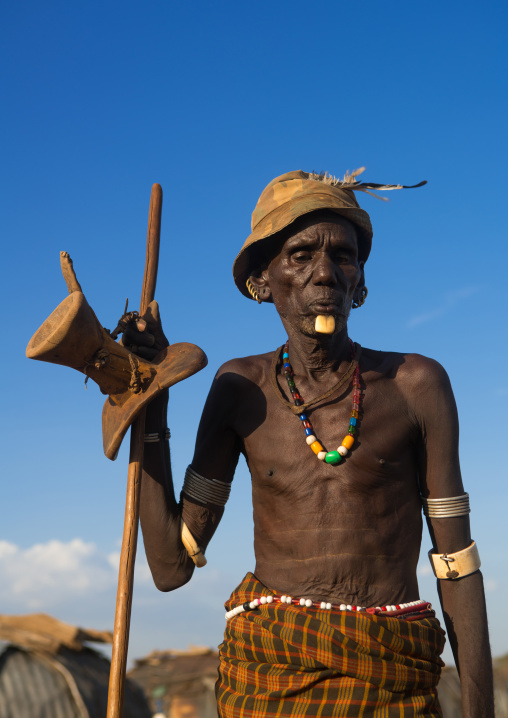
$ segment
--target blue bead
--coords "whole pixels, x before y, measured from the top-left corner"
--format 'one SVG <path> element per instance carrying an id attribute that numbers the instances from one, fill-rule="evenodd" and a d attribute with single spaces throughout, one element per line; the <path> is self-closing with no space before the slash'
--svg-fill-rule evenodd
<path id="1" fill-rule="evenodd" d="M 289 357 L 288 353 L 283 353 L 283 359 L 289 359 Z"/>
<path id="2" fill-rule="evenodd" d="M 355 417 L 351 417 L 349 423 L 352 426 L 356 426 L 357 423 L 357 419 Z"/>
<path id="3" fill-rule="evenodd" d="M 302 421 L 306 421 L 307 419 L 306 415 L 302 413 L 302 414 L 299 415 L 300 420 Z"/>
<path id="4" fill-rule="evenodd" d="M 305 435 L 308 436 L 313 434 L 312 429 L 306 428 L 305 429 Z"/>
<path id="5" fill-rule="evenodd" d="M 284 363 L 284 368 L 289 369 L 291 369 L 291 365 L 288 363 Z"/>

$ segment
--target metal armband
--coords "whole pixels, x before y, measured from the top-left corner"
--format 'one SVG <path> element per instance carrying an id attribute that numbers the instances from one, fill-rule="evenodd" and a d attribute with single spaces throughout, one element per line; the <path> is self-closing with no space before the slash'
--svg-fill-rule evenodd
<path id="1" fill-rule="evenodd" d="M 451 518 L 469 514 L 470 513 L 469 494 L 467 493 L 460 496 L 433 499 L 421 497 L 423 512 L 426 517 L 433 518 Z"/>
<path id="2" fill-rule="evenodd" d="M 217 480 L 211 480 L 204 477 L 194 471 L 189 464 L 185 474 L 184 484 L 182 490 L 187 496 L 206 505 L 211 504 L 221 506 L 225 505 L 229 497 L 231 489 L 231 483 Z"/>
<path id="3" fill-rule="evenodd" d="M 437 554 L 429 551 L 429 557 L 431 565 L 435 575 L 439 579 L 458 579 L 473 573 L 480 569 L 481 563 L 476 543 L 473 541 L 470 546 L 458 552 L 452 553 Z"/>

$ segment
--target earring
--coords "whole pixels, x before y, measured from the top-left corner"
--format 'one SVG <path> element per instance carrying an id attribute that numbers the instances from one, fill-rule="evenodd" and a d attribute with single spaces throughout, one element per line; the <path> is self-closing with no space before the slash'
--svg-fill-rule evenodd
<path id="1" fill-rule="evenodd" d="M 246 280 L 246 286 L 249 293 L 252 297 L 254 299 L 260 304 L 262 303 L 258 292 L 251 283 L 250 278 Z"/>
<path id="2" fill-rule="evenodd" d="M 360 291 L 358 300 L 353 299 L 352 306 L 353 310 L 360 307 L 364 304 L 368 294 L 368 289 L 364 286 Z"/>

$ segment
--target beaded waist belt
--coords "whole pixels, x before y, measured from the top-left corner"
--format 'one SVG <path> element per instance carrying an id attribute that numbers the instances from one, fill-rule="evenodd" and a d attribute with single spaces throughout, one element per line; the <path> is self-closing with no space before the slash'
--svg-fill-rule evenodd
<path id="1" fill-rule="evenodd" d="M 263 605 L 270 604 L 279 604 L 283 606 L 293 605 L 299 608 L 326 610 L 333 612 L 361 612 L 373 615 L 380 615 L 388 617 L 399 617 L 408 620 L 418 620 L 423 618 L 436 616 L 430 603 L 426 601 L 418 600 L 406 603 L 369 608 L 346 604 L 333 604 L 329 602 L 315 602 L 310 599 L 291 597 L 292 596 L 271 594 L 262 596 L 241 604 L 226 612 L 225 617 L 228 620 L 246 611 L 254 610 Z"/>

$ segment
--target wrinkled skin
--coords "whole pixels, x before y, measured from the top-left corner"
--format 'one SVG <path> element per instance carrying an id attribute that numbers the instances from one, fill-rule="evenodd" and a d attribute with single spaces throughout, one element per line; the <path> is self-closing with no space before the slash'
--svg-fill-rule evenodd
<path id="1" fill-rule="evenodd" d="M 218 370 L 203 412 L 191 466 L 204 477 L 231 482 L 240 452 L 245 455 L 252 477 L 256 564 L 255 574 L 266 586 L 281 593 L 364 606 L 376 606 L 415 600 L 419 595 L 416 573 L 422 530 L 420 494 L 434 498 L 464 494 L 458 459 L 458 423 L 454 399 L 447 375 L 440 365 L 424 356 L 363 350 L 360 363 L 363 394 L 359 433 L 351 454 L 337 467 L 320 462 L 306 444 L 299 419 L 279 401 L 269 379 L 273 353 L 229 361 Z M 271 261 L 251 279 L 263 301 L 272 299 L 287 332 L 295 383 L 304 400 L 310 400 L 333 386 L 350 361 L 347 322 L 352 301 L 364 285 L 364 267 L 359 259 L 355 226 L 337 215 L 325 212 L 306 216 L 296 224 Z M 173 496 L 167 443 L 146 445 L 141 512 L 145 549 L 157 587 L 171 591 L 190 579 L 194 567 L 179 539 L 180 511 L 201 546 L 207 545 L 222 515 L 223 508 L 201 506 L 185 498 L 181 509 Z M 491 667 L 481 573 L 476 573 L 457 581 L 441 581 L 439 587 L 450 642 L 461 674 L 464 716 L 493 716 Z M 346 432 L 351 408 L 351 386 L 307 411 L 318 439 L 329 449 L 336 449 Z M 436 552 L 455 552 L 471 544 L 468 516 L 449 519 L 432 519 L 429 527 Z M 166 398 L 160 398 L 147 411 L 147 431 L 155 431 L 166 425 Z M 336 318 L 335 334 L 328 336 L 314 332 L 315 315 L 330 314 Z M 156 347 L 164 341 L 154 306 L 148 320 L 148 332 L 157 335 Z M 279 365 L 277 379 L 280 390 L 289 399 Z"/>

